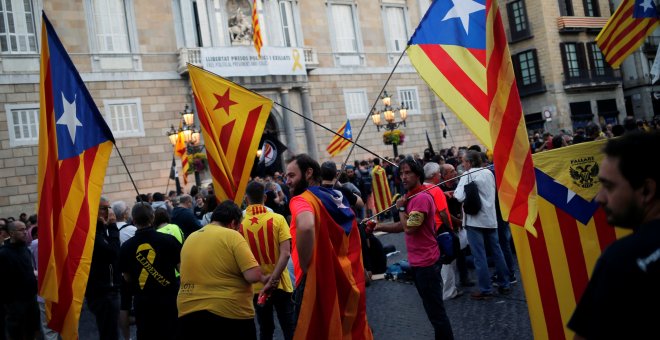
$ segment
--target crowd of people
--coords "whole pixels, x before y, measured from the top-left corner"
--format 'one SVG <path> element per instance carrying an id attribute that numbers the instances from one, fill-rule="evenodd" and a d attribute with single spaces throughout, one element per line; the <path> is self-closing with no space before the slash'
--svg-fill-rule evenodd
<path id="1" fill-rule="evenodd" d="M 138 339 L 197 339 L 209 334 L 220 334 L 229 339 L 256 339 L 258 322 L 260 339 L 272 339 L 275 330 L 274 311 L 285 339 L 302 338 L 373 338 L 366 316 L 366 289 L 371 273 L 385 258 L 382 247 L 374 249 L 378 243 L 373 232 L 403 233 L 413 280 L 437 339 L 453 339 L 453 331 L 442 301 L 463 295 L 463 289 L 476 286 L 470 296 L 473 300 L 486 300 L 498 295 L 507 295 L 517 280 L 508 223 L 502 219 L 496 195 L 495 177 L 487 153 L 476 146 L 444 149 L 437 154 L 430 149 L 419 155 L 361 161 L 341 169 L 332 161 L 320 163 L 303 153 L 287 160 L 285 172 L 250 179 L 241 206 L 229 200 L 218 202 L 212 184 L 202 188 L 193 186 L 190 193 L 178 195 L 174 192 L 139 195 L 131 208 L 126 202 L 101 198 L 91 264 L 85 297 L 88 308 L 95 318 L 100 339 L 130 339 L 130 324 L 136 325 Z M 58 334 L 47 328 L 44 303 L 37 295 L 38 228 L 36 215 L 21 214 L 18 220 L 0 218 L 0 266 L 5 274 L 0 282 L 2 294 L 1 339 L 33 338 L 40 333 L 47 339 L 57 339 Z M 382 166 L 394 199 L 387 218 L 371 218 L 376 213 L 373 201 L 374 171 Z M 440 230 L 449 230 L 460 238 L 460 250 L 455 261 L 443 265 L 436 237 Z M 467 264 L 468 254 L 474 263 L 476 282 L 471 279 Z M 491 275 L 489 260 L 495 266 L 495 274 Z"/>

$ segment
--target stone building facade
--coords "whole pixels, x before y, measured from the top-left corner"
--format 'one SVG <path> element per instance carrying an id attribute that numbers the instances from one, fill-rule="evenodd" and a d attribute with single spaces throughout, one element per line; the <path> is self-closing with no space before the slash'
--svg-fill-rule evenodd
<path id="1" fill-rule="evenodd" d="M 192 93 L 185 62 L 205 66 L 201 56 L 214 50 L 232 51 L 252 44 L 246 37 L 252 31 L 245 18 L 250 19 L 252 0 L 161 0 L 157 1 L 117 0 L 5 0 L 0 11 L 3 21 L 0 30 L 0 216 L 16 216 L 21 212 L 34 213 L 37 200 L 37 175 L 39 100 L 39 66 L 41 11 L 45 11 L 114 134 L 120 151 L 140 192 L 163 192 L 175 186 L 168 180 L 173 148 L 165 134 L 171 125 L 179 126 L 179 112 L 192 103 Z M 349 118 L 356 136 L 369 116 L 369 111 L 421 17 L 430 4 L 430 0 L 338 0 L 316 1 L 286 0 L 258 0 L 258 10 L 265 47 L 300 49 L 304 50 L 305 73 L 298 75 L 233 76 L 229 78 L 334 131 Z M 407 125 L 399 128 L 407 135 L 399 150 L 402 154 L 422 153 L 426 145 L 426 130 L 436 149 L 478 143 L 476 139 L 429 89 L 404 57 L 386 87 L 396 105 L 409 105 Z M 322 161 L 330 158 L 325 149 L 332 137 L 331 133 L 275 105 L 267 125 L 292 152 L 308 152 Z M 135 191 L 115 150 L 110 158 L 103 192 L 112 200 L 134 201 Z M 359 143 L 381 155 L 392 156 L 392 147 L 383 144 L 381 132 L 368 120 Z M 440 127 L 441 112 L 448 122 L 449 136 L 444 140 Z M 356 149 L 349 160 L 371 158 L 368 153 Z M 334 159 L 341 162 L 347 157 L 345 151 Z"/>

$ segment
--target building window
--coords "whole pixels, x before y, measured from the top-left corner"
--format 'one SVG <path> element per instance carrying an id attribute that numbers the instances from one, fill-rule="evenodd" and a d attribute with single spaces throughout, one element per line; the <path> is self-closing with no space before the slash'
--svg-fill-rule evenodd
<path id="1" fill-rule="evenodd" d="M 105 119 L 115 137 L 136 137 L 145 136 L 143 124 L 140 98 L 134 98 L 132 99 L 120 99 L 104 100 L 105 114 Z"/>
<path id="2" fill-rule="evenodd" d="M 96 46 L 99 53 L 126 53 L 130 52 L 130 48 L 125 5 L 123 0 L 92 0 Z"/>
<path id="3" fill-rule="evenodd" d="M 590 17 L 599 17 L 600 13 L 597 0 L 583 0 L 584 6 L 585 16 Z"/>
<path id="4" fill-rule="evenodd" d="M 7 53 L 36 53 L 37 49 L 34 14 L 31 2 L 31 0 L 0 0 L 0 52 Z"/>
<path id="5" fill-rule="evenodd" d="M 397 88 L 399 103 L 404 106 L 408 109 L 408 113 L 413 114 L 418 114 L 420 111 L 419 101 L 417 89 L 416 87 L 401 87 Z"/>
<path id="6" fill-rule="evenodd" d="M 605 62 L 604 57 L 597 44 L 594 42 L 587 44 L 589 52 L 589 58 L 591 65 L 592 74 L 599 77 L 611 75 L 611 67 Z"/>
<path id="7" fill-rule="evenodd" d="M 593 115 L 590 101 L 585 101 L 581 102 L 575 102 L 569 104 L 571 112 L 571 118 L 573 122 L 573 129 L 584 128 L 587 124 L 593 120 Z"/>
<path id="8" fill-rule="evenodd" d="M 345 89 L 344 92 L 344 97 L 347 117 L 350 119 L 364 119 L 367 117 L 369 110 L 369 105 L 367 99 L 367 95 L 366 90 L 362 89 Z"/>
<path id="9" fill-rule="evenodd" d="M 580 43 L 561 43 L 560 47 L 562 54 L 562 58 L 564 69 L 565 79 L 588 77 L 587 71 L 587 67 L 585 59 L 584 45 Z"/>
<path id="10" fill-rule="evenodd" d="M 292 5 L 291 1 L 281 1 L 279 4 L 280 15 L 282 28 L 284 46 L 293 47 L 298 47 L 295 25 L 294 24 L 294 18 Z"/>
<path id="11" fill-rule="evenodd" d="M 405 16 L 405 12 L 403 7 L 385 7 L 384 12 L 384 22 L 388 51 L 393 52 L 401 52 L 406 48 L 408 37 Z"/>
<path id="12" fill-rule="evenodd" d="M 334 31 L 334 39 L 336 52 L 343 53 L 358 53 L 358 47 L 357 32 L 355 23 L 353 6 L 349 4 L 332 4 L 331 9 L 332 23 Z"/>
<path id="13" fill-rule="evenodd" d="M 522 0 L 517 0 L 507 4 L 507 12 L 508 16 L 511 39 L 511 41 L 516 41 L 521 40 L 525 38 L 531 37 L 531 35 L 528 21 L 524 1 Z"/>
<path id="14" fill-rule="evenodd" d="M 538 64 L 536 60 L 536 55 L 535 50 L 531 50 L 518 54 L 518 59 L 520 71 L 520 81 L 522 85 L 530 85 L 539 82 L 538 73 Z"/>
<path id="15" fill-rule="evenodd" d="M 557 0 L 559 1 L 559 5 L 560 15 L 563 16 L 574 16 L 574 12 L 572 2 L 572 0 Z"/>
<path id="16" fill-rule="evenodd" d="M 5 104 L 5 111 L 7 115 L 7 120 L 10 146 L 13 147 L 38 144 L 39 116 L 39 103 L 33 103 L 29 104 Z"/>

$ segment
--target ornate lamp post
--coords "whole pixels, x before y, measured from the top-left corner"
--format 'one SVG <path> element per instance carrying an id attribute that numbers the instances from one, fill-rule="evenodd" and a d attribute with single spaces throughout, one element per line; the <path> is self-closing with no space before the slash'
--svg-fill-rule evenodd
<path id="1" fill-rule="evenodd" d="M 181 120 L 180 126 L 177 131 L 172 124 L 171 128 L 167 133 L 167 134 L 171 144 L 172 144 L 174 148 L 179 140 L 184 142 L 186 146 L 187 155 L 193 155 L 202 151 L 203 147 L 200 143 L 201 139 L 200 134 L 200 130 L 194 126 L 194 113 L 186 103 L 184 110 L 180 112 Z M 197 166 L 194 164 L 190 164 L 194 171 L 195 177 L 195 182 L 198 187 L 201 186 L 201 178 Z M 180 191 L 180 184 L 177 176 L 176 180 L 177 187 L 177 191 Z"/>
<path id="2" fill-rule="evenodd" d="M 379 132 L 382 127 L 386 130 L 383 135 L 383 140 L 385 144 L 391 144 L 393 147 L 394 158 L 398 156 L 398 145 L 402 144 L 404 140 L 404 136 L 403 132 L 397 129 L 400 126 L 406 126 L 407 112 L 407 108 L 404 103 L 398 108 L 394 108 L 391 106 L 392 102 L 391 96 L 385 90 L 381 98 L 383 106 L 383 109 L 379 111 L 377 110 L 372 111 L 371 116 L 373 122 L 376 126 Z M 401 120 L 396 122 L 396 112 Z M 382 122 L 381 117 L 382 112 L 385 122 Z"/>

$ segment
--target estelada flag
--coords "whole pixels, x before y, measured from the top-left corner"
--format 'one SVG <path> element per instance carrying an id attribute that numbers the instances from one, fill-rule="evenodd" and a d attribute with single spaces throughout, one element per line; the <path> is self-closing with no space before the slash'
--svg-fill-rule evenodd
<path id="1" fill-rule="evenodd" d="M 184 185 L 187 185 L 188 181 L 188 171 L 190 166 L 189 161 L 189 156 L 187 152 L 187 149 L 183 132 L 180 131 L 177 135 L 176 143 L 174 149 L 174 154 L 179 157 L 180 157 L 181 161 L 182 173 Z"/>
<path id="2" fill-rule="evenodd" d="M 600 186 L 597 176 L 599 165 L 604 157 L 602 150 L 605 141 L 595 141 L 533 154 L 538 192 L 538 218 L 535 224 L 538 234 L 536 238 L 518 227 L 511 229 L 517 253 L 519 266 L 523 280 L 533 333 L 535 339 L 573 339 L 573 333 L 566 326 L 587 284 L 599 255 L 610 244 L 617 239 L 628 234 L 627 230 L 611 227 L 607 222 L 605 212 L 594 200 Z"/>
<path id="3" fill-rule="evenodd" d="M 411 62 L 420 75 L 431 88 L 464 123 L 489 149 L 493 150 L 499 201 L 503 218 L 511 223 L 525 227 L 530 233 L 535 234 L 533 223 L 537 215 L 534 173 L 528 137 L 506 37 L 502 24 L 501 16 L 496 0 L 477 0 L 473 1 L 434 1 L 420 23 L 408 44 L 407 52 Z"/>
<path id="4" fill-rule="evenodd" d="M 99 205 L 107 166 L 114 140 L 111 132 L 45 14 L 42 15 L 40 90 L 40 113 L 38 165 L 38 195 L 39 245 L 38 272 L 39 294 L 46 302 L 46 314 L 49 319 L 48 326 L 62 335 L 64 339 L 77 338 L 79 318 L 91 264 Z"/>
<path id="5" fill-rule="evenodd" d="M 312 206 L 315 223 L 315 239 L 313 253 L 306 275 L 301 308 L 294 335 L 294 340 L 309 339 L 350 339 L 355 340 L 374 339 L 367 322 L 365 283 L 360 237 L 355 216 L 344 196 L 341 201 L 333 190 L 315 186 L 309 188 L 300 196 Z M 297 252 L 291 252 L 296 274 L 296 281 L 300 282 L 302 275 Z M 292 226 L 292 249 L 296 248 L 295 226 Z"/>
<path id="6" fill-rule="evenodd" d="M 653 0 L 623 0 L 613 15 L 612 15 L 595 40 L 606 61 L 614 68 L 619 68 L 624 59 L 639 47 L 644 41 L 647 36 L 653 32 L 660 22 L 658 18 L 658 12 Z"/>
<path id="7" fill-rule="evenodd" d="M 188 68 L 196 105 L 204 138 L 209 168 L 212 175 L 216 197 L 220 201 L 229 199 L 240 205 L 244 198 L 245 191 L 256 156 L 257 149 L 273 104 L 271 100 L 219 76 L 192 65 L 188 63 Z"/>
<path id="8" fill-rule="evenodd" d="M 374 197 L 374 201 L 377 214 L 391 207 L 392 203 L 392 197 L 387 177 L 386 170 L 379 165 L 374 165 L 372 172 L 372 189 Z"/>
<path id="9" fill-rule="evenodd" d="M 352 135 L 352 131 L 349 119 L 338 129 L 326 149 L 328 153 L 332 156 L 336 156 L 344 150 L 351 145 Z"/>

